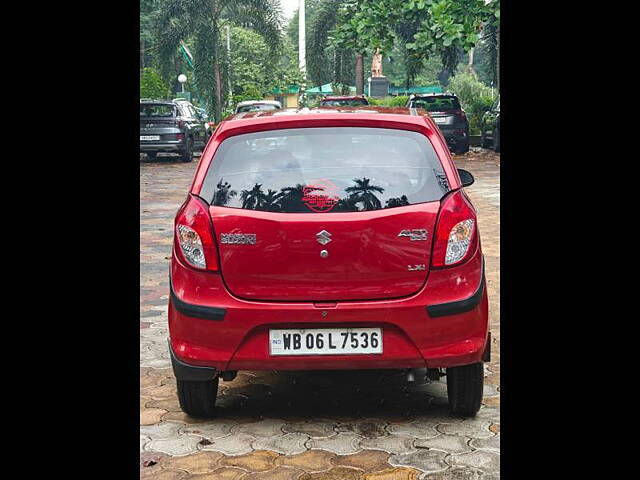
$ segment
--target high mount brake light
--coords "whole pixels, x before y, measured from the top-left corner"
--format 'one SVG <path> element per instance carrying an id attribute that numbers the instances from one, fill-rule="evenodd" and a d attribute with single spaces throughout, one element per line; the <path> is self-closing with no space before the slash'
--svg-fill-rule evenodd
<path id="1" fill-rule="evenodd" d="M 187 264 L 196 269 L 212 271 L 218 271 L 219 267 L 217 251 L 210 215 L 204 202 L 195 196 L 189 195 L 188 199 L 176 216 L 175 225 L 175 243 L 174 248 L 176 252 Z"/>
<path id="2" fill-rule="evenodd" d="M 471 205 L 461 190 L 459 190 L 447 197 L 442 203 L 434 237 L 432 260 L 432 267 L 441 268 L 453 266 L 461 263 L 465 260 L 475 251 L 478 240 L 476 215 Z"/>

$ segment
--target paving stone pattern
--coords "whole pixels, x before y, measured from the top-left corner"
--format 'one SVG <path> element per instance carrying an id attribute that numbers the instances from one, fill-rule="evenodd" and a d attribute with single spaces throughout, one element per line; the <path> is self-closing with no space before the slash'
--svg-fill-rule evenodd
<path id="1" fill-rule="evenodd" d="M 185 198 L 198 160 L 185 164 L 168 157 L 140 164 L 140 477 L 158 480 L 182 479 L 303 480 L 466 480 L 499 478 L 500 440 L 500 344 L 499 295 L 500 156 L 487 150 L 473 149 L 467 154 L 453 157 L 457 166 L 469 170 L 477 181 L 466 189 L 478 211 L 483 250 L 485 255 L 493 340 L 491 361 L 485 367 L 485 394 L 482 409 L 475 419 L 456 418 L 448 414 L 445 382 L 426 383 L 419 378 L 408 384 L 404 374 L 398 371 L 300 372 L 240 372 L 233 382 L 219 382 L 218 418 L 211 420 L 190 418 L 179 409 L 167 347 L 168 264 L 171 253 L 173 217 Z"/>

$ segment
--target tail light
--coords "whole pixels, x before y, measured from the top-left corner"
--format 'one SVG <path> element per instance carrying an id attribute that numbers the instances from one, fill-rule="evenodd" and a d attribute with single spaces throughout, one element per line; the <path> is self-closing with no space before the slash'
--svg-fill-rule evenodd
<path id="1" fill-rule="evenodd" d="M 459 111 L 454 112 L 454 115 L 458 117 L 462 120 L 464 121 L 467 118 L 465 112 L 461 110 Z"/>
<path id="2" fill-rule="evenodd" d="M 462 263 L 476 250 L 478 239 L 476 214 L 468 200 L 461 190 L 459 190 L 447 197 L 441 206 L 433 243 L 432 267 L 437 268 L 449 267 Z"/>
<path id="3" fill-rule="evenodd" d="M 176 216 L 174 249 L 181 259 L 193 268 L 211 271 L 218 271 L 219 267 L 216 244 L 210 216 L 206 204 L 197 197 L 191 195 Z"/>

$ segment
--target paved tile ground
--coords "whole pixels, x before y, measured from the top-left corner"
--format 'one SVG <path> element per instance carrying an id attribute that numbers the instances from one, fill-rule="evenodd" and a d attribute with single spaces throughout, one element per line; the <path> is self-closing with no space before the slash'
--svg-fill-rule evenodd
<path id="1" fill-rule="evenodd" d="M 220 382 L 218 402 L 219 416 L 214 421 L 189 418 L 179 408 L 167 348 L 168 263 L 171 251 L 173 216 L 184 199 L 197 163 L 183 164 L 170 157 L 152 163 L 142 162 L 140 166 L 140 303 L 140 478 L 166 479 L 319 480 L 463 480 L 499 478 L 500 441 L 499 252 L 500 156 L 487 150 L 475 149 L 468 154 L 455 157 L 457 165 L 472 172 L 477 182 L 467 190 L 479 212 L 479 225 L 486 262 L 491 321 L 493 335 L 492 360 L 486 367 L 484 405 L 475 419 L 454 418 L 447 413 L 446 383 L 407 382 L 401 371 L 322 372 L 241 372 L 233 382 Z"/>

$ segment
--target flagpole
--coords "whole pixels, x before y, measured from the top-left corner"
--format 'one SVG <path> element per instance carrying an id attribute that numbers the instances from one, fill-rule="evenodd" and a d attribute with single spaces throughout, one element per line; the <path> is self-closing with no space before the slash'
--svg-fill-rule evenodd
<path id="1" fill-rule="evenodd" d="M 305 8 L 305 0 L 299 0 L 299 7 L 298 11 L 299 15 L 299 32 L 298 30 L 299 38 L 299 68 L 304 77 L 306 74 L 306 43 Z"/>
<path id="2" fill-rule="evenodd" d="M 230 72 L 229 68 L 227 73 L 228 79 L 228 90 L 229 88 L 228 105 L 231 109 L 232 101 L 232 81 Z M 227 53 L 228 57 L 229 65 L 231 64 L 231 60 L 230 39 L 230 26 L 226 24 L 227 44 Z"/>

